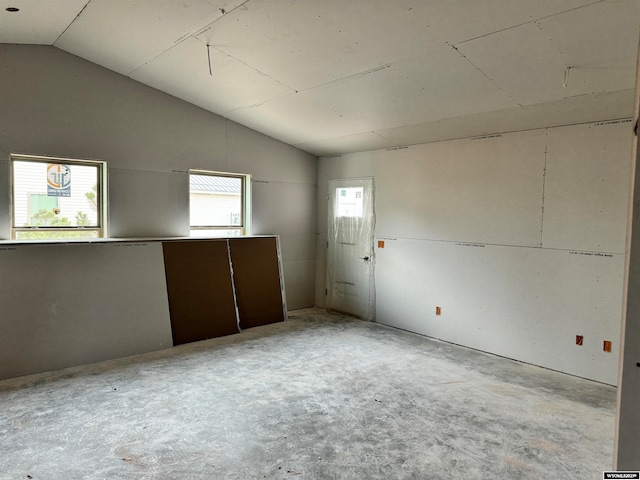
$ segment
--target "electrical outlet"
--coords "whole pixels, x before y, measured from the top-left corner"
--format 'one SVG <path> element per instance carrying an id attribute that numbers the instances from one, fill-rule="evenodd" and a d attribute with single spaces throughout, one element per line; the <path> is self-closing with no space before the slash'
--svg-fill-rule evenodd
<path id="1" fill-rule="evenodd" d="M 441 308 L 440 306 L 436 306 L 436 316 L 440 316 L 441 314 Z"/>
<path id="2" fill-rule="evenodd" d="M 611 352 L 612 350 L 612 342 L 610 341 L 606 341 L 606 339 L 603 343 L 603 351 L 606 352 Z"/>
<path id="3" fill-rule="evenodd" d="M 581 335 L 576 335 L 576 345 L 580 346 L 584 345 L 583 344 L 584 337 Z"/>

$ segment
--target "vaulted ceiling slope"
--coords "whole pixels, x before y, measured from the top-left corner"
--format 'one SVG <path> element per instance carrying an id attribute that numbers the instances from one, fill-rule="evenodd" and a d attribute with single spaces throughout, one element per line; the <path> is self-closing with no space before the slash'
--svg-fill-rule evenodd
<path id="1" fill-rule="evenodd" d="M 540 127 L 628 117 L 632 115 L 640 7 L 639 0 L 105 0 L 0 0 L 0 42 L 52 45 L 319 156 Z M 18 12 L 7 12 L 8 7 L 20 8 Z"/>

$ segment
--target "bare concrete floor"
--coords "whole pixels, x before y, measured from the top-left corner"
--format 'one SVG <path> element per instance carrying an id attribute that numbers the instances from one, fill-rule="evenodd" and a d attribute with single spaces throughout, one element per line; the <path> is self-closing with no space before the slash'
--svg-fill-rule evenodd
<path id="1" fill-rule="evenodd" d="M 290 322 L 245 331 L 238 335 L 183 346 L 166 351 L 0 382 L 0 479 L 400 479 L 598 479 L 611 466 L 615 409 L 615 388 L 526 365 L 381 326 L 308 309 L 292 313 Z"/>

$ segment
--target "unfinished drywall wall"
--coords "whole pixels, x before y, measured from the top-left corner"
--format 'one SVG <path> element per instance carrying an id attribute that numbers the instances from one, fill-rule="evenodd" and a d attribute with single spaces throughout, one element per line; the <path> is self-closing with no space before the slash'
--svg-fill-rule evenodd
<path id="1" fill-rule="evenodd" d="M 0 247 L 0 303 L 2 310 L 0 321 L 0 378 L 8 378 L 168 348 L 172 346 L 172 340 L 161 242 L 108 244 L 10 245 Z"/>
<path id="2" fill-rule="evenodd" d="M 6 243 L 0 246 L 0 379 L 47 371 L 158 350 L 185 343 L 236 333 L 240 329 L 286 320 L 278 237 L 271 236 L 227 239 L 200 239 L 132 241 L 102 240 L 61 243 Z"/>
<path id="3" fill-rule="evenodd" d="M 621 342 L 623 347 L 620 354 L 617 396 L 616 425 L 613 468 L 617 470 L 640 470 L 640 444 L 638 440 L 638 431 L 640 427 L 640 413 L 638 409 L 638 398 L 640 398 L 640 357 L 639 353 L 640 339 L 640 170 L 639 166 L 640 156 L 640 146 L 637 127 L 640 120 L 640 51 L 637 64 L 633 123 L 635 127 L 632 141 L 629 207 L 626 225 L 625 266 L 621 331 Z"/>
<path id="4" fill-rule="evenodd" d="M 229 248 L 228 241 L 224 239 L 215 240 L 177 241 L 163 241 L 164 263 L 173 342 L 176 345 L 233 334 L 239 332 L 236 299 L 232 277 L 232 268 L 229 259 Z"/>
<path id="5" fill-rule="evenodd" d="M 617 382 L 626 218 L 630 164 L 631 121 L 619 121 L 536 130 L 353 154 L 320 159 L 316 303 L 324 305 L 327 183 L 329 179 L 369 176 L 375 177 L 376 240 L 384 240 L 384 248 L 375 248 L 376 317 L 379 322 L 500 355 L 611 384 Z M 612 341 L 612 352 L 603 352 L 603 341 Z M 576 346 L 576 335 L 584 336 L 582 346 Z"/>
<path id="6" fill-rule="evenodd" d="M 193 168 L 251 174 L 254 182 L 253 234 L 281 234 L 288 307 L 292 309 L 312 306 L 314 297 L 316 185 L 317 159 L 297 149 L 96 65 L 52 47 L 2 44 L 0 48 L 0 158 L 0 183 L 8 186 L 8 155 L 17 153 L 103 160 L 107 162 L 109 175 L 109 231 L 111 236 L 125 238 L 185 236 L 189 234 L 188 171 Z M 0 196 L 0 240 L 9 238 L 9 189 L 2 189 L 6 194 Z"/>
<path id="7" fill-rule="evenodd" d="M 302 308 L 314 303 L 316 223 L 316 199 L 317 159 L 290 146 L 232 122 L 228 122 L 228 167 L 230 171 L 243 172 L 249 171 L 252 175 L 252 235 L 279 235 L 281 249 L 286 290 L 287 308 L 291 310 Z"/>
<path id="8" fill-rule="evenodd" d="M 240 328 L 245 329 L 285 321 L 286 315 L 281 282 L 281 264 L 279 258 L 278 237 L 259 237 L 257 238 L 233 238 L 228 240 L 229 250 L 229 256 L 233 272 L 233 284 Z"/>

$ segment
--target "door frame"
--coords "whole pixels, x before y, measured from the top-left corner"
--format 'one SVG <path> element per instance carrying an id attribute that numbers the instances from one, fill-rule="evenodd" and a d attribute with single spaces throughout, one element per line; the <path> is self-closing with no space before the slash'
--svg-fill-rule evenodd
<path id="1" fill-rule="evenodd" d="M 371 321 L 375 320 L 375 312 L 376 308 L 375 295 L 375 250 L 374 246 L 376 217 L 375 212 L 375 180 L 373 176 L 367 177 L 337 178 L 328 180 L 327 201 L 327 250 L 325 274 L 325 287 L 326 299 L 325 306 L 328 311 L 333 311 Z M 365 191 L 369 190 L 369 201 L 365 196 L 363 217 L 371 216 L 368 222 L 370 226 L 370 232 L 368 236 L 368 252 L 361 258 L 368 263 L 368 297 L 366 301 L 367 308 L 363 315 L 351 312 L 346 312 L 331 306 L 332 279 L 334 275 L 330 270 L 333 262 L 331 254 L 336 245 L 331 245 L 334 239 L 334 224 L 335 205 L 331 205 L 332 199 L 335 203 L 335 190 L 340 187 L 340 183 L 361 182 L 365 188 Z"/>

